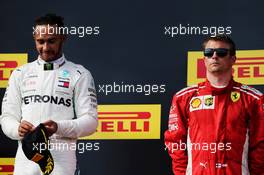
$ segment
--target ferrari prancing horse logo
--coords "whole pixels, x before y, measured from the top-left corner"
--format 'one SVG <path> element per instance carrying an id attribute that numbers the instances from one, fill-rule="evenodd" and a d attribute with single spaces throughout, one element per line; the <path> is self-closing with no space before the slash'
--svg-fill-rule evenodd
<path id="1" fill-rule="evenodd" d="M 234 92 L 231 92 L 231 99 L 233 102 L 237 102 L 238 101 L 240 97 L 240 93 L 236 91 L 232 91 Z"/>

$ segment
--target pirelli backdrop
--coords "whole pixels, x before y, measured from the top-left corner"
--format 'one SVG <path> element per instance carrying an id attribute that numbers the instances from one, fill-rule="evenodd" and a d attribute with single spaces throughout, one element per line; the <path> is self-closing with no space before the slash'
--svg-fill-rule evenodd
<path id="1" fill-rule="evenodd" d="M 9 77 L 13 70 L 19 66 L 36 59 L 37 55 L 32 37 L 33 29 L 33 22 L 36 17 L 48 13 L 55 13 L 64 17 L 68 37 L 64 49 L 64 53 L 67 59 L 83 65 L 92 72 L 96 84 L 99 106 L 99 125 L 95 134 L 89 137 L 79 139 L 77 152 L 79 173 L 82 175 L 171 175 L 171 161 L 165 149 L 163 141 L 163 134 L 167 127 L 168 114 L 173 94 L 184 87 L 203 81 L 205 77 L 205 67 L 202 59 L 201 42 L 206 36 L 226 33 L 231 36 L 237 44 L 237 61 L 234 66 L 233 75 L 236 80 L 253 86 L 264 92 L 264 35 L 263 10 L 264 2 L 260 1 L 256 2 L 248 0 L 238 1 L 225 1 L 213 2 L 208 0 L 202 1 L 163 1 L 155 2 L 150 0 L 130 1 L 119 0 L 115 1 L 54 1 L 48 0 L 46 1 L 2 1 L 0 13 L 1 26 L 0 31 L 0 95 L 2 101 Z M 10 140 L 0 130 L 0 174 L 12 174 L 14 161 L 17 145 L 16 141 Z"/>

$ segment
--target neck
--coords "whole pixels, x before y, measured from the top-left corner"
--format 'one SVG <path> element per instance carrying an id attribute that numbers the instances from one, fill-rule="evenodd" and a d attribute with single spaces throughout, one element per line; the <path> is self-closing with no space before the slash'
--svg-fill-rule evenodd
<path id="1" fill-rule="evenodd" d="M 56 57 L 50 59 L 46 59 L 46 60 L 40 57 L 43 61 L 51 63 L 53 62 L 57 62 L 55 61 L 62 57 L 62 54 L 59 54 L 61 55 L 57 55 Z"/>
<path id="2" fill-rule="evenodd" d="M 232 77 L 231 71 L 226 71 L 228 72 L 214 73 L 207 72 L 207 78 L 210 83 L 214 86 L 227 86 L 229 83 Z"/>

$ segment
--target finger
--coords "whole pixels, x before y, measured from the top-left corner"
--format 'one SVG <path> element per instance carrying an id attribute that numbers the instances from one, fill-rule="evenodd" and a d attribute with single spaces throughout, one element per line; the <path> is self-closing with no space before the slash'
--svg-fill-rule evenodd
<path id="1" fill-rule="evenodd" d="M 25 132 L 29 130 L 26 128 L 26 127 L 20 126 L 19 129 L 20 132 Z"/>
<path id="2" fill-rule="evenodd" d="M 48 120 L 42 123 L 45 125 L 49 125 L 54 122 L 52 120 Z"/>
<path id="3" fill-rule="evenodd" d="M 34 126 L 30 124 L 30 125 L 27 123 L 21 123 L 20 126 L 25 129 L 31 130 L 35 127 Z"/>
<path id="4" fill-rule="evenodd" d="M 21 124 L 20 127 L 20 129 L 23 129 L 27 131 L 29 131 L 33 128 L 30 126 L 25 124 Z"/>
<path id="5" fill-rule="evenodd" d="M 25 129 L 29 129 L 27 130 L 33 131 L 35 128 L 35 126 L 30 123 L 26 121 L 22 121 L 21 125 L 19 125 Z"/>
<path id="6" fill-rule="evenodd" d="M 22 128 L 21 129 L 20 127 L 19 132 L 24 134 L 28 132 L 29 132 L 29 130 Z"/>
<path id="7" fill-rule="evenodd" d="M 19 131 L 19 135 L 20 137 L 24 137 L 24 133 L 20 133 Z"/>
<path id="8" fill-rule="evenodd" d="M 26 125 L 32 128 L 35 126 L 29 122 L 25 120 L 23 120 L 22 119 L 21 124 Z"/>
<path id="9" fill-rule="evenodd" d="M 28 131 L 20 127 L 18 132 L 20 137 L 24 137 L 25 135 Z"/>
<path id="10" fill-rule="evenodd" d="M 47 128 L 47 132 L 49 133 L 49 136 L 53 135 L 56 131 L 57 129 L 53 126 L 51 126 Z"/>
<path id="11" fill-rule="evenodd" d="M 48 125 L 45 126 L 47 130 L 51 129 L 52 127 Z"/>

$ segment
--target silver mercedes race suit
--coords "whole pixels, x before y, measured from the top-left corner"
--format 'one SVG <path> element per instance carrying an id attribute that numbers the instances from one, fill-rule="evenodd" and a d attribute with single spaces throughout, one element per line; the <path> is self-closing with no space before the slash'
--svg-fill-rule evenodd
<path id="1" fill-rule="evenodd" d="M 57 60 L 48 63 L 39 58 L 33 62 L 24 65 L 14 70 L 11 75 L 9 82 L 2 104 L 2 114 L 0 118 L 1 127 L 3 131 L 9 138 L 18 140 L 18 149 L 16 154 L 14 175 L 41 175 L 39 165 L 27 159 L 22 151 L 21 138 L 18 133 L 18 128 L 21 120 L 25 120 L 31 123 L 35 126 L 48 120 L 52 120 L 57 122 L 58 128 L 56 133 L 51 136 L 50 141 L 52 147 L 50 150 L 54 160 L 54 169 L 51 175 L 73 175 L 76 168 L 76 156 L 75 154 L 77 146 L 75 144 L 78 137 L 90 135 L 95 132 L 98 123 L 97 118 L 97 102 L 94 81 L 89 71 L 82 66 L 78 65 L 66 60 L 64 55 Z"/>

